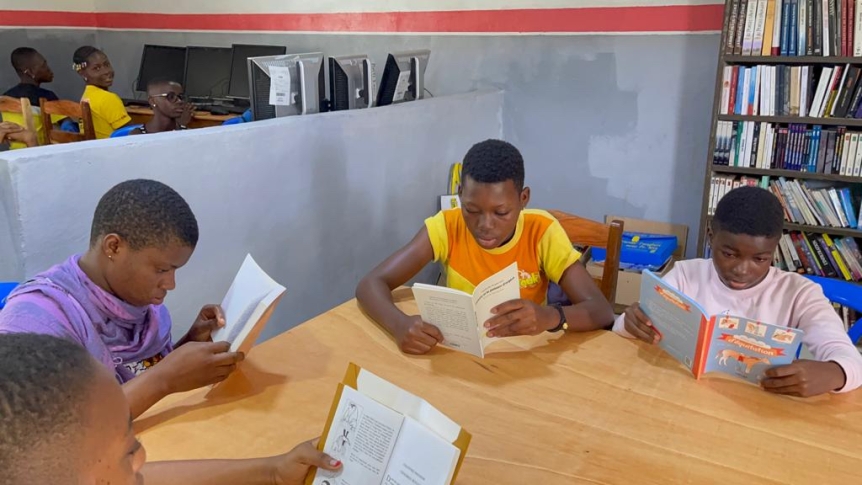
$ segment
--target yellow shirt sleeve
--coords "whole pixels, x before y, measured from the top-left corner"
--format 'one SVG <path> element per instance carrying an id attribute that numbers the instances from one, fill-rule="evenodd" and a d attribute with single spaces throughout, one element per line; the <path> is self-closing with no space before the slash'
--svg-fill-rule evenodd
<path id="1" fill-rule="evenodd" d="M 545 232 L 540 241 L 539 246 L 539 259 L 543 270 L 549 279 L 551 281 L 558 284 L 565 270 L 580 259 L 581 253 L 574 248 L 568 238 L 564 230 L 558 221 L 554 221 Z"/>
<path id="2" fill-rule="evenodd" d="M 105 92 L 100 96 L 98 110 L 99 114 L 104 120 L 110 124 L 111 128 L 115 130 L 129 123 L 131 119 L 125 108 L 121 99 L 115 93 Z"/>
<path id="3" fill-rule="evenodd" d="M 425 224 L 433 250 L 434 256 L 434 262 L 440 262 L 448 260 L 448 237 L 445 217 L 442 210 L 435 215 L 425 220 Z"/>

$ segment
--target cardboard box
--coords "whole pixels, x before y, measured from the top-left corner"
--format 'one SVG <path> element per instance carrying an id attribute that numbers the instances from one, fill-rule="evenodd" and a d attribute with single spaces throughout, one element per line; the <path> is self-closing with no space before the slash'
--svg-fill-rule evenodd
<path id="1" fill-rule="evenodd" d="M 662 276 L 667 273 L 673 266 L 674 262 L 684 258 L 688 234 L 688 226 L 609 215 L 605 217 L 605 224 L 615 219 L 624 222 L 624 231 L 676 235 L 678 242 L 677 248 L 674 252 L 670 261 L 655 274 Z M 641 280 L 641 274 L 637 272 L 630 272 L 621 270 L 618 277 L 615 302 L 616 310 L 620 312 L 626 307 L 639 300 Z M 591 276 L 598 278 L 602 277 L 603 267 L 588 260 L 586 267 Z"/>

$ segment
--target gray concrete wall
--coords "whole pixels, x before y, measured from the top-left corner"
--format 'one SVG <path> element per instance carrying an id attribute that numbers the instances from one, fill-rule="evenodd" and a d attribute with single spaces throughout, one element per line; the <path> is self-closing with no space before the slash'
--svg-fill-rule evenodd
<path id="1" fill-rule="evenodd" d="M 459 93 L 491 85 L 505 90 L 504 130 L 506 138 L 522 150 L 527 161 L 527 181 L 533 188 L 533 206 L 554 207 L 599 220 L 607 213 L 685 224 L 690 226 L 689 255 L 694 255 L 703 188 L 719 38 L 718 34 L 606 36 L 498 36 L 229 34 L 178 32 L 126 32 L 100 31 L 99 42 L 107 51 L 117 71 L 115 88 L 122 96 L 130 96 L 143 44 L 230 46 L 232 42 L 286 45 L 289 52 L 322 51 L 328 55 L 367 53 L 376 63 L 379 77 L 388 52 L 429 47 L 433 54 L 427 75 L 427 88 L 436 95 Z"/>
<path id="2" fill-rule="evenodd" d="M 178 272 L 178 287 L 166 300 L 175 318 L 175 335 L 185 332 L 202 303 L 220 302 L 247 251 L 252 254 L 265 270 L 288 289 L 264 335 L 265 339 L 353 297 L 356 282 L 374 265 L 409 240 L 438 206 L 440 194 L 446 190 L 448 168 L 479 140 L 502 137 L 503 94 L 498 91 L 485 91 L 384 108 L 280 119 L 227 127 L 106 140 L 7 152 L 0 156 L 0 190 L 5 212 L 16 213 L 20 224 L 19 261 L 8 261 L 6 252 L 0 253 L 0 275 L 21 270 L 27 277 L 85 249 L 93 210 L 101 195 L 114 184 L 130 178 L 153 178 L 171 185 L 188 200 L 200 223 L 201 240 L 189 264 Z"/>

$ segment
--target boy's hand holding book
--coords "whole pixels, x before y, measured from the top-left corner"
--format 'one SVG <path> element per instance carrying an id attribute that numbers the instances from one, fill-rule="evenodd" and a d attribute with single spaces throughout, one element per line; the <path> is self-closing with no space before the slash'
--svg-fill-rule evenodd
<path id="1" fill-rule="evenodd" d="M 439 343 L 443 341 L 443 336 L 438 328 L 423 321 L 421 316 L 417 315 L 405 315 L 405 319 L 396 328 L 395 337 L 401 351 L 408 354 L 413 354 L 420 355 L 428 353 Z"/>
<path id="2" fill-rule="evenodd" d="M 761 382 L 762 388 L 770 392 L 801 397 L 808 397 L 828 393 L 843 388 L 846 382 L 846 376 L 841 366 L 832 361 L 824 362 L 803 359 L 784 366 L 777 366 L 766 370 L 764 378 Z"/>
<path id="3" fill-rule="evenodd" d="M 488 337 L 506 337 L 526 335 L 536 335 L 557 327 L 559 323 L 559 313 L 552 307 L 539 305 L 530 300 L 522 299 L 518 299 L 505 302 L 493 308 L 490 312 L 495 315 L 484 323 Z"/>
<path id="4" fill-rule="evenodd" d="M 661 335 L 655 328 L 647 315 L 641 310 L 638 302 L 635 302 L 625 310 L 624 326 L 626 331 L 635 337 L 645 342 L 652 344 L 658 343 L 661 339 Z"/>

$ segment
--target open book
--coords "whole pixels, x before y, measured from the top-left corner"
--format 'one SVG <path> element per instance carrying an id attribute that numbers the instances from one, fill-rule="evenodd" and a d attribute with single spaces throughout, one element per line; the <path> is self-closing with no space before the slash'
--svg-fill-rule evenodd
<path id="1" fill-rule="evenodd" d="M 696 378 L 708 372 L 720 372 L 756 383 L 762 379 L 764 371 L 773 366 L 789 364 L 795 359 L 800 348 L 803 330 L 778 326 L 726 314 L 709 316 L 698 304 L 666 283 L 653 273 L 645 269 L 642 277 L 640 306 L 661 336 L 659 346 L 691 370 Z"/>
<path id="2" fill-rule="evenodd" d="M 513 263 L 477 285 L 472 295 L 459 290 L 439 286 L 417 283 L 412 286 L 413 294 L 423 320 L 437 327 L 445 338 L 441 346 L 469 353 L 484 358 L 485 350 L 495 339 L 487 337 L 484 323 L 492 317 L 491 309 L 505 302 L 521 298 L 517 264 Z"/>
<path id="3" fill-rule="evenodd" d="M 315 469 L 306 479 L 306 485 L 449 485 L 454 481 L 469 445 L 471 435 L 424 400 L 351 363 L 342 382 L 338 386 L 319 446 L 321 450 L 343 463 L 343 467 L 337 472 Z"/>
<path id="4" fill-rule="evenodd" d="M 221 304 L 225 317 L 225 326 L 212 333 L 213 342 L 226 341 L 231 343 L 230 352 L 236 351 L 247 352 L 253 345 L 278 303 L 286 289 L 265 273 L 254 260 L 251 255 L 247 255 Z"/>

